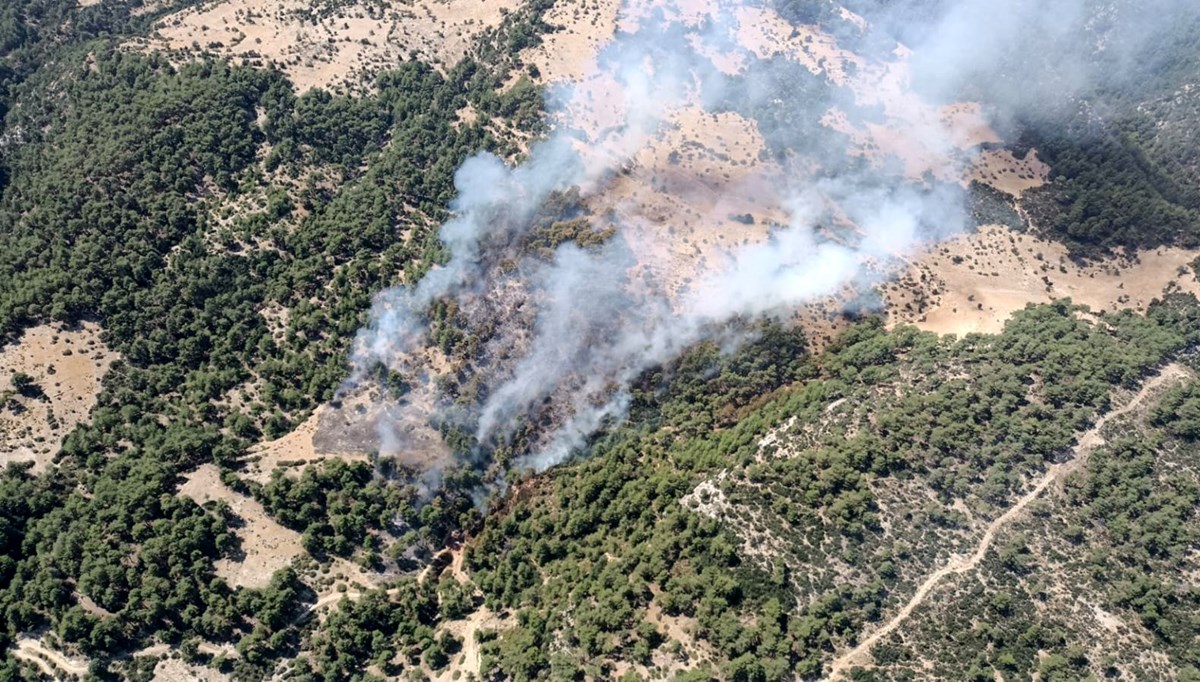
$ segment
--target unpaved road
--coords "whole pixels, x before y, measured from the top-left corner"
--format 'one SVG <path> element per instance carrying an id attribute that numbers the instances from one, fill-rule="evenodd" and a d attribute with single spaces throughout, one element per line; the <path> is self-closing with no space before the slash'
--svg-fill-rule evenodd
<path id="1" fill-rule="evenodd" d="M 1138 393 L 1125 405 L 1102 416 L 1093 427 L 1079 437 L 1072 459 L 1062 463 L 1050 465 L 1034 487 L 987 527 L 973 553 L 965 557 L 958 555 L 946 565 L 929 575 L 920 585 L 907 604 L 889 620 L 856 646 L 833 661 L 827 680 L 832 681 L 844 678 L 847 671 L 857 666 L 868 666 L 871 662 L 870 650 L 882 639 L 902 625 L 916 608 L 920 606 L 942 579 L 949 575 L 961 573 L 974 569 L 986 554 L 997 532 L 1018 516 L 1053 483 L 1085 463 L 1089 454 L 1105 441 L 1100 434 L 1105 425 L 1137 408 L 1147 397 L 1166 384 L 1191 376 L 1187 369 L 1173 363 L 1163 368 L 1160 372 L 1144 382 Z"/>
<path id="2" fill-rule="evenodd" d="M 59 652 L 47 647 L 38 639 L 27 636 L 23 636 L 18 639 L 13 655 L 18 659 L 34 663 L 41 669 L 43 673 L 53 679 L 63 679 L 62 675 L 63 671 L 74 676 L 84 676 L 88 671 L 88 663 L 71 659 Z"/>

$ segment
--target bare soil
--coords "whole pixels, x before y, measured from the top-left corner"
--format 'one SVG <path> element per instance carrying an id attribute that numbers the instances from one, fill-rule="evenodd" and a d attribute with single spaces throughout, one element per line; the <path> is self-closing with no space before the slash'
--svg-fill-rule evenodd
<path id="1" fill-rule="evenodd" d="M 244 63 L 264 66 L 274 63 L 289 75 L 300 91 L 344 85 L 356 86 L 368 81 L 373 74 L 406 59 L 412 51 L 422 59 L 446 67 L 459 62 L 480 32 L 499 25 L 506 13 L 518 7 L 520 0 L 418 0 L 412 3 L 393 0 L 351 2 L 327 12 L 305 0 L 219 0 L 180 11 L 163 19 L 152 37 L 139 47 L 155 50 L 178 51 L 182 57 L 208 51 Z"/>
<path id="2" fill-rule="evenodd" d="M 153 680 L 155 682 L 225 682 L 232 679 L 230 676 L 214 669 L 190 664 L 180 660 L 167 658 L 161 661 L 155 666 Z"/>
<path id="3" fill-rule="evenodd" d="M 1200 250 L 1162 248 L 1098 262 L 1079 263 L 1071 260 L 1064 245 L 997 226 L 986 226 L 971 234 L 964 234 L 935 245 L 911 261 L 909 268 L 882 288 L 891 325 L 904 323 L 941 334 L 998 333 L 1012 313 L 1029 305 L 1070 296 L 1073 302 L 1087 305 L 1094 311 L 1113 311 L 1129 308 L 1143 312 L 1151 301 L 1169 291 L 1184 291 L 1200 295 L 1200 284 L 1189 266 L 1200 254 Z"/>
<path id="4" fill-rule="evenodd" d="M 510 616 L 501 617 L 486 607 L 481 607 L 464 619 L 446 622 L 440 629 L 449 632 L 462 642 L 462 651 L 454 657 L 448 667 L 439 674 L 431 678 L 437 682 L 448 682 L 452 680 L 463 679 L 469 674 L 477 678 L 482 677 L 480 648 L 476 633 L 487 630 L 500 631 L 513 627 L 517 622 Z"/>
<path id="5" fill-rule="evenodd" d="M 560 83 L 580 81 L 590 74 L 592 65 L 601 47 L 612 38 L 616 29 L 621 0 L 584 0 L 580 2 L 559 2 L 545 14 L 545 19 L 549 24 L 562 27 L 557 31 L 543 37 L 542 44 L 525 50 L 520 57 L 524 62 L 535 66 L 540 75 L 539 81 Z"/>
<path id="6" fill-rule="evenodd" d="M 65 329 L 50 324 L 28 329 L 17 343 L 0 349 L 0 399 L 0 423 L 0 464 L 33 461 L 35 472 L 43 472 L 52 461 L 66 435 L 79 423 L 85 421 L 96 403 L 103 377 L 117 356 L 100 341 L 100 326 L 85 321 L 77 327 Z M 21 372 L 30 376 L 43 393 L 44 398 L 22 396 L 13 392 L 11 381 L 14 372 Z"/>
<path id="7" fill-rule="evenodd" d="M 353 400 L 319 406 L 310 417 L 289 433 L 277 439 L 251 447 L 242 476 L 266 484 L 275 470 L 283 469 L 285 474 L 299 474 L 305 467 L 331 459 L 340 459 L 344 461 L 369 461 L 369 452 L 378 451 L 380 446 L 377 422 L 385 416 L 386 406 L 365 400 Z"/>
<path id="8" fill-rule="evenodd" d="M 299 467 L 314 461 L 320 461 L 321 457 L 316 453 L 312 439 L 319 423 L 320 415 L 324 407 L 319 407 L 310 417 L 291 432 L 277 439 L 256 445 L 251 448 L 245 469 L 240 473 L 246 478 L 265 484 L 274 470 L 281 467 Z"/>
<path id="9" fill-rule="evenodd" d="M 40 638 L 24 635 L 17 638 L 16 647 L 11 651 L 15 658 L 35 664 L 44 674 L 52 679 L 59 680 L 64 679 L 64 674 L 77 677 L 85 675 L 89 667 L 88 660 L 66 655 L 49 647 Z"/>
<path id="10" fill-rule="evenodd" d="M 241 557 L 236 559 L 221 559 L 216 562 L 216 573 L 232 585 L 256 588 L 266 587 L 274 573 L 288 565 L 304 553 L 299 533 L 284 527 L 270 517 L 256 500 L 233 491 L 221 481 L 219 470 L 213 465 L 206 463 L 190 474 L 179 490 L 179 494 L 187 496 L 202 504 L 212 500 L 225 501 L 244 524 L 233 529 L 241 544 Z"/>
<path id="11" fill-rule="evenodd" d="M 1030 150 L 1024 158 L 1017 158 L 1011 150 L 999 149 L 985 149 L 972 162 L 968 178 L 988 185 L 1019 199 L 1025 191 L 1039 187 L 1047 183 L 1050 168 L 1038 158 L 1037 150 Z"/>

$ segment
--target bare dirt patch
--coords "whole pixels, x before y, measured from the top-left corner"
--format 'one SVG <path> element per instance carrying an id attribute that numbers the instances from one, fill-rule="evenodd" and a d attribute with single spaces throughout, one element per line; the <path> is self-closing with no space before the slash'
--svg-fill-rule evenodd
<path id="1" fill-rule="evenodd" d="M 771 225 L 786 223 L 788 218 L 777 190 L 782 170 L 772 161 L 759 160 L 765 144 L 754 123 L 734 113 L 710 114 L 687 108 L 673 116 L 670 126 L 636 155 L 629 172 L 614 179 L 595 203 L 594 210 L 599 214 L 611 213 L 622 227 L 622 235 L 639 261 L 631 279 L 660 288 L 674 298 L 685 293 L 708 272 L 725 264 L 737 247 L 766 240 Z"/>
<path id="2" fill-rule="evenodd" d="M 241 556 L 236 559 L 221 559 L 216 562 L 216 573 L 232 585 L 253 588 L 262 588 L 268 585 L 273 574 L 286 566 L 304 553 L 299 533 L 284 527 L 270 517 L 260 503 L 253 499 L 235 492 L 227 487 L 221 480 L 219 471 L 215 465 L 205 464 L 190 474 L 179 490 L 179 494 L 188 496 L 202 504 L 216 499 L 225 502 L 244 524 L 233 529 L 241 543 Z"/>
<path id="3" fill-rule="evenodd" d="M 300 466 L 323 459 L 316 452 L 312 439 L 319 422 L 323 406 L 317 408 L 309 418 L 298 426 L 290 433 L 277 439 L 256 445 L 251 448 L 245 469 L 242 473 L 244 477 L 265 484 L 274 470 L 281 467 Z"/>
<path id="4" fill-rule="evenodd" d="M 1039 187 L 1047 183 L 1050 168 L 1038 158 L 1037 150 L 1031 150 L 1022 158 L 1017 158 L 1012 151 L 1003 149 L 985 149 L 975 158 L 970 168 L 969 179 L 983 183 L 1019 199 L 1025 191 Z"/>
<path id="5" fill-rule="evenodd" d="M 647 610 L 646 621 L 652 624 L 669 639 L 679 643 L 679 655 L 672 661 L 667 661 L 665 665 L 655 659 L 656 664 L 672 672 L 676 672 L 696 667 L 701 662 L 714 659 L 714 653 L 708 643 L 696 636 L 700 626 L 696 619 L 681 615 L 673 616 L 663 612 L 657 601 L 652 601 Z"/>
<path id="6" fill-rule="evenodd" d="M 1026 306 L 1067 297 L 1096 311 L 1115 311 L 1128 308 L 1143 312 L 1151 301 L 1169 291 L 1184 291 L 1200 295 L 1200 287 L 1189 265 L 1200 255 L 1200 250 L 1161 248 L 1098 262 L 1080 263 L 1071 260 L 1062 244 L 996 226 L 984 226 L 974 233 L 965 234 L 938 244 L 911 262 L 911 266 L 894 281 L 882 287 L 890 324 L 911 323 L 922 329 L 943 334 L 998 333 L 1012 313 Z"/>
<path id="7" fill-rule="evenodd" d="M 449 67 L 461 59 L 481 32 L 499 25 L 507 13 L 519 6 L 519 0 L 421 0 L 411 3 L 395 1 L 350 2 L 341 6 L 297 0 L 223 0 L 188 8 L 163 19 L 143 48 L 178 52 L 182 56 L 209 52 L 251 65 L 275 65 L 285 71 L 301 91 L 317 87 L 360 84 L 375 73 L 404 60 L 414 51 L 423 60 Z"/>
<path id="8" fill-rule="evenodd" d="M 285 473 L 300 473 L 304 467 L 331 459 L 340 459 L 346 461 L 369 461 L 368 453 L 379 449 L 376 421 L 384 415 L 376 414 L 373 419 L 366 413 L 383 409 L 381 405 L 364 402 L 350 404 L 340 403 L 336 406 L 328 404 L 319 406 L 310 417 L 285 436 L 251 447 L 242 476 L 263 484 L 267 483 L 275 469 L 284 469 Z"/>
<path id="9" fill-rule="evenodd" d="M 203 667 L 187 663 L 178 659 L 166 659 L 161 661 L 155 666 L 153 678 L 154 682 L 223 682 L 233 679 L 228 675 L 211 668 Z"/>
<path id="10" fill-rule="evenodd" d="M 723 71 L 737 74 L 757 61 L 783 56 L 852 93 L 855 104 L 877 113 L 869 122 L 857 122 L 846 112 L 832 107 L 820 122 L 848 136 L 848 154 L 865 158 L 874 166 L 920 181 L 930 176 L 966 184 L 976 168 L 970 164 L 981 146 L 1000 142 L 976 103 L 937 105 L 922 100 L 909 88 L 908 50 L 899 47 L 886 62 L 868 61 L 839 46 L 833 37 L 812 26 L 793 26 L 769 8 L 739 8 L 730 14 L 732 40 L 712 39 L 705 21 L 719 12 L 708 0 L 666 4 L 653 0 L 636 0 L 621 7 L 609 0 L 595 0 L 581 4 L 561 3 L 551 11 L 551 21 L 565 27 L 522 55 L 550 82 L 569 83 L 568 97 L 558 115 L 563 126 L 579 132 L 587 163 L 620 171 L 583 190 L 594 215 L 610 216 L 637 262 L 629 274 L 635 288 L 657 290 L 676 303 L 711 272 L 728 266 L 739 248 L 766 241 L 772 229 L 792 222 L 797 175 L 819 172 L 821 159 L 802 159 L 782 168 L 754 121 L 734 113 L 707 113 L 696 96 L 674 104 L 661 126 L 649 131 L 623 125 L 637 103 L 625 101 L 625 93 L 609 75 L 595 68 L 595 58 L 616 29 L 632 30 L 653 11 L 667 12 L 688 27 L 687 38 Z M 821 300 L 796 312 L 817 348 L 837 333 L 846 300 Z M 1012 189 L 1008 176 L 1045 176 L 1034 157 L 1005 164 L 1003 155 L 993 154 L 979 166 L 1003 179 L 995 184 Z M 842 213 L 831 198 L 821 197 L 835 216 Z"/>
<path id="11" fill-rule="evenodd" d="M 621 0 L 585 0 L 581 2 L 558 2 L 545 15 L 546 22 L 561 29 L 543 37 L 542 44 L 522 51 L 521 57 L 523 61 L 536 67 L 542 81 L 549 82 L 580 81 L 589 74 L 591 66 L 600 50 L 613 36 L 616 29 Z"/>
<path id="12" fill-rule="evenodd" d="M 447 682 L 471 675 L 478 679 L 481 675 L 481 658 L 480 645 L 476 635 L 483 631 L 499 631 L 511 628 L 517 623 L 510 615 L 502 617 L 485 607 L 481 607 L 464 619 L 446 622 L 441 629 L 451 634 L 462 643 L 462 651 L 456 655 L 447 668 L 432 678 L 438 682 Z"/>
<path id="13" fill-rule="evenodd" d="M 0 397 L 9 396 L 0 402 L 0 464 L 33 461 L 35 472 L 43 471 L 53 459 L 66 435 L 78 424 L 86 420 L 98 397 L 103 377 L 117 356 L 100 341 L 100 326 L 86 321 L 75 328 L 64 329 L 50 324 L 28 329 L 18 342 L 0 350 Z M 27 390 L 25 396 L 15 391 L 11 381 L 15 373 L 22 373 L 31 378 L 36 389 Z"/>

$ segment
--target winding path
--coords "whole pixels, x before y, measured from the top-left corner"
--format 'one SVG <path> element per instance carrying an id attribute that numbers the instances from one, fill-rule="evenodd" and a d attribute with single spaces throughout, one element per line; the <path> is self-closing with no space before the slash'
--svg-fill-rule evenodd
<path id="1" fill-rule="evenodd" d="M 12 653 L 18 659 L 33 663 L 39 667 L 43 673 L 53 679 L 62 679 L 61 672 L 65 672 L 74 676 L 82 676 L 86 674 L 89 668 L 86 662 L 71 659 L 63 654 L 48 647 L 39 639 L 27 636 L 23 636 L 18 639 L 16 646 Z"/>
<path id="2" fill-rule="evenodd" d="M 1107 423 L 1136 409 L 1147 397 L 1164 384 L 1190 376 L 1188 370 L 1174 363 L 1165 367 L 1157 374 L 1145 381 L 1137 394 L 1125 405 L 1104 415 L 1086 432 L 1080 436 L 1074 450 L 1075 456 L 1068 461 L 1050 465 L 1034 487 L 987 527 L 974 551 L 968 556 L 957 555 L 946 565 L 932 573 L 923 581 L 911 598 L 894 616 L 851 649 L 834 660 L 826 679 L 830 681 L 844 678 L 848 669 L 869 665 L 871 661 L 870 650 L 882 639 L 902 625 L 916 608 L 920 606 L 942 579 L 949 575 L 961 573 L 974 569 L 987 553 L 998 531 L 1018 516 L 1053 483 L 1081 466 L 1093 450 L 1105 442 L 1100 433 Z"/>

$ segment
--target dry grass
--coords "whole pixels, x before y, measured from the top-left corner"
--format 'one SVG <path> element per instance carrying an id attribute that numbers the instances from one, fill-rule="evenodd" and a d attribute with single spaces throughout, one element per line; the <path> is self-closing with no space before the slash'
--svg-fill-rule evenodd
<path id="1" fill-rule="evenodd" d="M 570 82 L 570 96 L 559 115 L 561 124 L 580 131 L 586 142 L 580 146 L 596 168 L 620 167 L 621 172 L 585 189 L 594 214 L 613 216 L 637 261 L 630 274 L 635 288 L 661 293 L 676 302 L 713 271 L 727 267 L 730 255 L 742 246 L 765 241 L 772 225 L 789 224 L 789 183 L 803 163 L 786 171 L 772 159 L 755 122 L 732 113 L 707 114 L 696 97 L 666 113 L 666 123 L 658 130 L 632 131 L 621 126 L 631 105 L 610 75 L 596 71 L 593 59 L 617 29 L 632 30 L 663 3 L 656 0 L 634 1 L 620 8 L 613 0 L 595 0 L 580 4 L 560 3 L 550 12 L 550 21 L 564 27 L 539 47 L 526 51 L 522 58 L 538 67 L 545 82 Z M 882 111 L 881 123 L 853 124 L 843 110 L 829 109 L 822 123 L 849 136 L 851 154 L 865 157 L 877 166 L 898 166 L 909 179 L 930 175 L 964 184 L 977 175 L 1002 190 L 1018 192 L 1041 181 L 1046 172 L 1034 156 L 1022 161 L 1000 152 L 986 152 L 976 164 L 969 163 L 982 145 L 999 141 L 976 104 L 930 105 L 909 91 L 908 51 L 900 48 L 887 64 L 871 63 L 839 47 L 834 39 L 813 26 L 794 27 L 769 8 L 740 8 L 734 12 L 736 49 L 707 44 L 699 26 L 715 9 L 708 0 L 696 0 L 666 9 L 697 29 L 689 37 L 695 47 L 731 74 L 746 68 L 752 60 L 783 55 L 852 92 L 857 104 Z M 826 345 L 843 326 L 844 296 L 806 304 L 794 314 L 816 349 Z"/>
<path id="2" fill-rule="evenodd" d="M 560 30 L 545 36 L 541 45 L 526 49 L 521 55 L 522 61 L 537 67 L 543 82 L 556 82 L 579 81 L 590 75 L 595 58 L 601 47 L 611 39 L 616 29 L 621 0 L 584 0 L 580 2 L 559 2 L 544 15 L 547 23 L 560 27 Z"/>
<path id="3" fill-rule="evenodd" d="M 17 638 L 16 645 L 12 652 L 13 658 L 32 663 L 38 667 L 41 672 L 51 679 L 59 680 L 64 679 L 64 674 L 73 677 L 81 676 L 87 673 L 89 665 L 87 660 L 79 657 L 68 656 L 46 645 L 42 638 L 23 635 Z"/>
<path id="4" fill-rule="evenodd" d="M 460 61 L 481 31 L 498 26 L 506 14 L 520 5 L 518 0 L 420 0 L 416 2 L 356 2 L 327 13 L 312 10 L 313 21 L 306 18 L 314 4 L 305 0 L 223 0 L 189 8 L 162 19 L 152 37 L 141 46 L 147 49 L 177 51 L 192 55 L 206 50 L 242 63 L 262 65 L 275 64 L 288 74 L 299 90 L 361 84 L 373 74 L 406 59 L 415 51 L 421 59 L 446 67 Z"/>
<path id="5" fill-rule="evenodd" d="M 103 376 L 117 357 L 100 339 L 100 327 L 86 321 L 75 328 L 65 329 L 49 324 L 26 330 L 19 341 L 0 350 L 0 394 L 10 393 L 12 373 L 22 372 L 30 376 L 45 394 L 46 400 L 13 395 L 8 405 L 0 405 L 0 464 L 33 461 L 35 473 L 45 470 L 57 452 L 64 437 L 78 424 L 86 420 L 98 397 Z"/>
<path id="6" fill-rule="evenodd" d="M 260 503 L 228 488 L 220 479 L 220 471 L 213 465 L 206 463 L 190 474 L 179 490 L 179 494 L 187 496 L 202 504 L 212 500 L 223 500 L 244 523 L 233 529 L 241 544 L 241 557 L 235 560 L 221 559 L 216 562 L 216 573 L 231 585 L 258 588 L 266 587 L 274 573 L 304 554 L 299 533 L 284 527 L 270 517 Z"/>
<path id="7" fill-rule="evenodd" d="M 290 433 L 277 439 L 256 445 L 251 448 L 246 468 L 241 474 L 246 478 L 265 484 L 274 470 L 281 467 L 301 467 L 315 461 L 319 461 L 324 458 L 317 453 L 313 444 L 313 436 L 317 429 L 322 411 L 328 408 L 322 405 L 309 418 Z"/>
<path id="8" fill-rule="evenodd" d="M 1113 311 L 1128 308 L 1143 312 L 1151 300 L 1167 291 L 1178 290 L 1200 294 L 1200 285 L 1189 268 L 1200 252 L 1172 247 L 1140 252 L 1136 256 L 1083 264 L 1072 262 L 1062 244 L 995 226 L 985 226 L 975 233 L 962 235 L 934 246 L 911 262 L 909 269 L 883 288 L 890 324 L 908 323 L 941 334 L 998 333 L 1012 313 L 1030 304 L 1068 297 L 1097 311 Z"/>
<path id="9" fill-rule="evenodd" d="M 996 149 L 989 149 L 981 152 L 973 162 L 970 170 L 969 179 L 976 180 L 1019 199 L 1025 191 L 1039 187 L 1048 182 L 1049 167 L 1039 159 L 1036 150 L 1030 150 L 1024 158 L 1018 159 L 1010 150 Z"/>
<path id="10" fill-rule="evenodd" d="M 223 682 L 233 679 L 228 675 L 211 668 L 203 667 L 187 663 L 178 659 L 164 659 L 155 666 L 153 680 L 155 682 Z"/>
<path id="11" fill-rule="evenodd" d="M 462 620 L 447 621 L 439 627 L 439 631 L 449 632 L 462 643 L 462 650 L 454 658 L 448 667 L 436 675 L 431 675 L 431 679 L 437 682 L 447 682 L 465 678 L 470 675 L 477 679 L 482 677 L 480 645 L 476 636 L 480 631 L 503 631 L 516 625 L 516 619 L 509 615 L 501 616 L 482 606 Z"/>
<path id="12" fill-rule="evenodd" d="M 628 173 L 614 177 L 608 186 L 590 201 L 597 215 L 613 214 L 638 261 L 631 278 L 639 285 L 659 289 L 674 301 L 709 271 L 722 267 L 739 246 L 766 240 L 770 224 L 788 221 L 777 190 L 782 172 L 776 163 L 759 161 L 764 144 L 754 123 L 734 113 L 711 115 L 690 107 L 675 114 L 668 127 L 636 153 Z"/>

